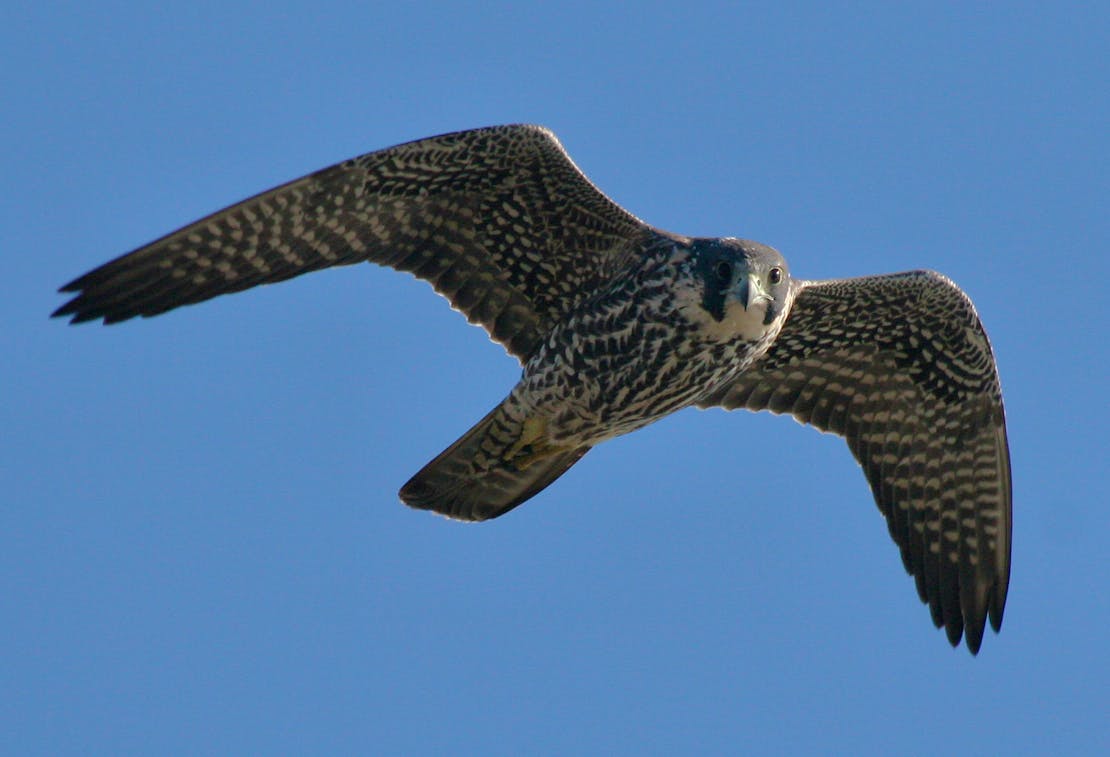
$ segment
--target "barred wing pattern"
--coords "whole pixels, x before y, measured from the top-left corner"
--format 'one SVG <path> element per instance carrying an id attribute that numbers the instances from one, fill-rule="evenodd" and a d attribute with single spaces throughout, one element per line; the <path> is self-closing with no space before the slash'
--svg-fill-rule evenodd
<path id="1" fill-rule="evenodd" d="M 953 646 L 964 633 L 969 650 L 978 652 L 988 613 L 994 630 L 1000 629 L 1009 581 L 1011 526 L 1011 479 L 1003 406 L 995 363 L 988 339 L 969 298 L 947 278 L 932 272 L 918 272 L 822 282 L 795 282 L 797 296 L 782 332 L 766 356 L 737 378 L 697 404 L 789 413 L 799 421 L 845 437 L 864 473 L 923 602 L 928 603 L 936 627 L 944 626 Z"/>
<path id="2" fill-rule="evenodd" d="M 553 134 L 542 127 L 520 125 L 471 130 L 424 139 L 354 158 L 242 201 L 104 265 L 66 285 L 61 291 L 79 293 L 54 313 L 77 322 L 103 318 L 105 323 L 153 315 L 220 295 L 283 280 L 318 269 L 367 261 L 409 272 L 427 280 L 473 323 L 479 324 L 523 362 L 552 325 L 599 284 L 620 269 L 637 246 L 651 235 L 648 227 L 600 193 L 576 167 Z"/>

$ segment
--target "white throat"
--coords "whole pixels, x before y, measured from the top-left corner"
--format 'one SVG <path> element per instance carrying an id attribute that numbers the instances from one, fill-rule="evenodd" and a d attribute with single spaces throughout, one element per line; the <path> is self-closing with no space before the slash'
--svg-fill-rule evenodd
<path id="1" fill-rule="evenodd" d="M 772 330 L 773 326 L 764 324 L 768 302 L 753 303 L 747 310 L 736 300 L 730 299 L 726 302 L 723 319 L 718 321 L 703 307 L 700 297 L 693 290 L 684 292 L 679 296 L 677 304 L 679 311 L 696 326 L 698 335 L 708 341 L 725 342 L 739 340 L 750 342 L 762 339 Z"/>

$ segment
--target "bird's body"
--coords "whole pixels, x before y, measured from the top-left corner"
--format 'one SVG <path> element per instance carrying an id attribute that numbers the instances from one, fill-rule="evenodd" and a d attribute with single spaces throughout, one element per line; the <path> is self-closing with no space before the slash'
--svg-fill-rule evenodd
<path id="1" fill-rule="evenodd" d="M 523 406 L 549 417 L 549 435 L 555 443 L 593 444 L 634 430 L 689 405 L 711 388 L 740 372 L 766 351 L 781 327 L 783 318 L 764 323 L 767 303 L 753 304 L 749 309 L 736 300 L 729 303 L 719 321 L 702 306 L 706 287 L 728 288 L 732 282 L 719 282 L 716 273 L 698 267 L 700 256 L 720 258 L 719 243 L 662 238 L 655 253 L 642 259 L 629 275 L 616 281 L 579 307 L 546 338 L 525 365 L 523 377 L 511 395 Z M 755 243 L 728 240 L 724 249 L 741 261 L 746 250 L 759 250 Z"/>
<path id="2" fill-rule="evenodd" d="M 784 261 L 777 251 L 754 242 L 732 239 L 687 239 L 659 233 L 627 272 L 575 306 L 536 348 L 523 367 L 522 378 L 501 405 L 463 439 L 465 443 L 433 461 L 400 492 L 404 501 L 467 520 L 484 519 L 502 514 L 539 491 L 533 484 L 567 468 L 595 444 L 640 428 L 693 403 L 710 390 L 742 372 L 768 349 L 782 326 L 790 292 Z M 773 284 L 766 280 L 772 270 L 781 278 Z M 753 288 L 778 295 L 752 294 Z M 744 296 L 728 294 L 742 288 Z"/>
<path id="3" fill-rule="evenodd" d="M 844 436 L 864 471 L 923 600 L 954 645 L 965 632 L 969 648 L 977 652 L 987 616 L 998 630 L 1008 587 L 1011 519 L 1009 458 L 999 383 L 991 348 L 970 300 L 946 278 L 928 271 L 816 283 L 792 278 L 780 253 L 755 241 L 682 237 L 648 226 L 607 199 L 579 172 L 551 133 L 538 126 L 507 126 L 443 135 L 361 156 L 245 200 L 92 271 L 63 288 L 78 294 L 54 314 L 108 323 L 167 310 L 325 267 L 367 260 L 410 272 L 429 281 L 460 310 L 522 361 L 522 377 L 503 402 L 401 488 L 405 503 L 469 521 L 497 517 L 541 491 L 599 442 L 630 432 L 689 405 L 783 411 L 812 426 Z"/>

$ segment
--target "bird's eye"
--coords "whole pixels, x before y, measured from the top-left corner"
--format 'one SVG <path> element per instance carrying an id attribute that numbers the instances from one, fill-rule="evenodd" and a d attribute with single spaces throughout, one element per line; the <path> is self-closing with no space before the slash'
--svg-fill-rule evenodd
<path id="1" fill-rule="evenodd" d="M 727 261 L 722 260 L 717 263 L 714 270 L 719 279 L 726 282 L 730 282 L 731 281 L 733 269 L 731 264 Z"/>
<path id="2" fill-rule="evenodd" d="M 782 280 L 783 276 L 783 272 L 781 268 L 775 267 L 770 270 L 769 275 L 769 280 L 772 285 L 779 284 Z"/>

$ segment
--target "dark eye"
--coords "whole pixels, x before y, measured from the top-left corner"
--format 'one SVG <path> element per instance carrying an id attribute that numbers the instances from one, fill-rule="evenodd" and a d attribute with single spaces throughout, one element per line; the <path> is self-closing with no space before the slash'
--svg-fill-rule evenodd
<path id="1" fill-rule="evenodd" d="M 728 261 L 721 261 L 717 262 L 714 269 L 715 273 L 720 280 L 727 282 L 731 281 L 733 271 L 732 266 Z"/>
<path id="2" fill-rule="evenodd" d="M 781 268 L 776 267 L 771 269 L 769 273 L 769 280 L 772 285 L 779 284 L 782 280 L 783 276 L 783 272 Z"/>

